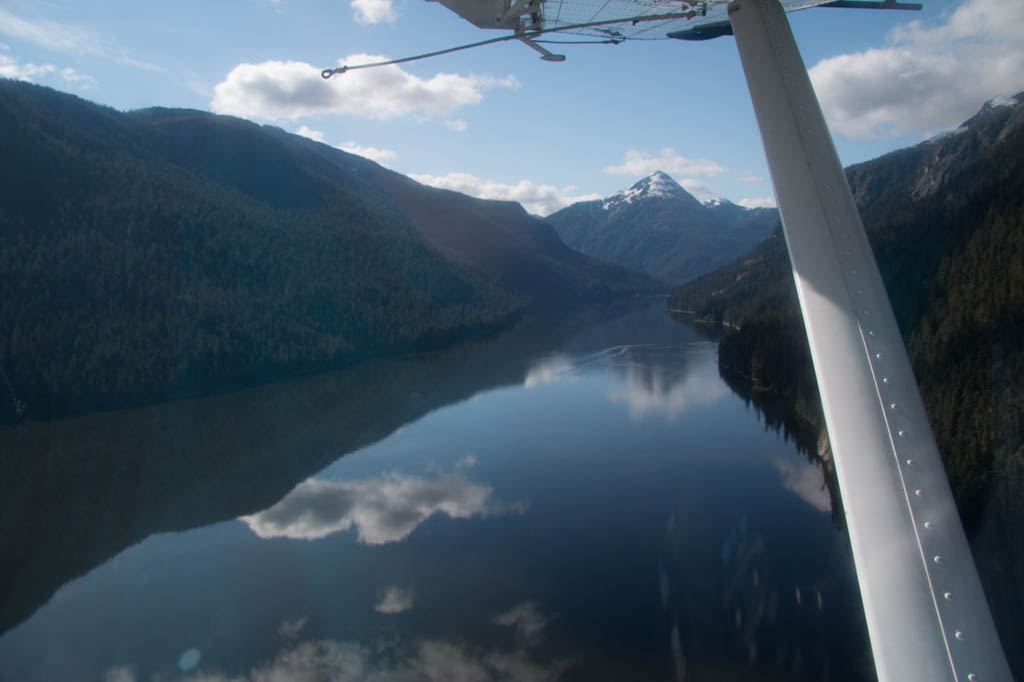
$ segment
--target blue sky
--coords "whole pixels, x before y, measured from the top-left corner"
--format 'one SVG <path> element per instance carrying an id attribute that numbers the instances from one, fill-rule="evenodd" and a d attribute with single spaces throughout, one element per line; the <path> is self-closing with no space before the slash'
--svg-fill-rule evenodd
<path id="1" fill-rule="evenodd" d="M 771 201 L 771 189 L 758 133 L 733 38 L 698 43 L 667 40 L 561 46 L 565 63 L 542 62 L 526 45 L 503 43 L 395 67 L 351 72 L 323 82 L 318 69 L 375 56 L 401 57 L 498 35 L 472 26 L 439 4 L 420 0 L 252 0 L 161 3 L 115 0 L 93 2 L 0 0 L 0 76 L 35 81 L 123 110 L 156 105 L 202 109 L 276 125 L 370 157 L 422 181 L 486 197 L 514 199 L 541 215 L 577 199 L 608 195 L 656 169 L 663 169 L 703 199 L 709 192 L 751 205 Z M 990 98 L 1024 90 L 1024 3 L 1019 0 L 926 0 L 922 13 L 813 9 L 788 15 L 845 164 L 865 160 L 957 126 Z"/>

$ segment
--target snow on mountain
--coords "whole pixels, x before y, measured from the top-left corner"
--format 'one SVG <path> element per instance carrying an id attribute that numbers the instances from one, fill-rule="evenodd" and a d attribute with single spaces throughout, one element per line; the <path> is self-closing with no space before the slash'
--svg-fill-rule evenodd
<path id="1" fill-rule="evenodd" d="M 628 204 L 638 200 L 653 198 L 660 198 L 665 199 L 672 198 L 693 197 L 667 174 L 661 171 L 656 171 L 630 186 L 606 198 L 602 203 L 602 209 L 607 210 L 624 203 Z"/>
<path id="2" fill-rule="evenodd" d="M 999 107 L 1010 107 L 1014 106 L 1018 103 L 1018 99 L 1014 96 L 998 96 L 986 102 L 982 109 L 982 111 Z"/>
<path id="3" fill-rule="evenodd" d="M 593 257 L 650 274 L 666 282 L 679 283 L 689 280 L 728 262 L 750 248 L 770 231 L 777 221 L 777 211 L 762 209 L 748 210 L 712 193 L 703 186 L 682 185 L 664 172 L 658 171 L 603 200 L 578 202 L 545 218 L 567 245 Z"/>

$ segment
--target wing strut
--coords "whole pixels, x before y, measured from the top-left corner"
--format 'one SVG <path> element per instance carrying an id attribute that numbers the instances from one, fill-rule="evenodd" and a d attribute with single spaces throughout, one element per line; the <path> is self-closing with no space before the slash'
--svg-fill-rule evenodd
<path id="1" fill-rule="evenodd" d="M 727 8 L 757 118 L 780 211 L 833 454 L 879 681 L 982 682 L 1011 679 L 892 309 L 832 140 L 779 0 L 733 0 Z"/>
<path id="2" fill-rule="evenodd" d="M 541 54 L 541 59 L 545 61 L 560 62 L 566 59 L 564 55 L 558 54 L 554 54 L 525 35 L 518 35 L 518 39 Z"/>

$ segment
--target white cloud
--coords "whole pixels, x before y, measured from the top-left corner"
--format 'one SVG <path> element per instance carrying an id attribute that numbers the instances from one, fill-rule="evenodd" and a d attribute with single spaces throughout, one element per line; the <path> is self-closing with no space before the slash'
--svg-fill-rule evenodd
<path id="1" fill-rule="evenodd" d="M 397 19 L 397 14 L 392 5 L 391 0 L 351 0 L 351 6 L 353 10 L 353 15 L 357 22 L 364 24 L 374 24 L 384 22 L 393 22 Z"/>
<path id="2" fill-rule="evenodd" d="M 398 154 L 393 150 L 361 145 L 353 141 L 348 141 L 335 146 L 335 148 L 381 163 L 395 159 Z M 304 125 L 294 132 L 296 134 L 321 143 L 326 143 L 326 137 L 323 132 Z"/>
<path id="3" fill-rule="evenodd" d="M 625 155 L 623 164 L 618 166 L 608 166 L 603 169 L 605 173 L 635 176 L 646 176 L 658 170 L 677 175 L 687 175 L 718 176 L 727 172 L 726 168 L 709 159 L 689 159 L 680 155 L 671 147 L 664 147 L 657 156 L 635 150 L 629 150 Z"/>
<path id="4" fill-rule="evenodd" d="M 37 65 L 30 62 L 22 64 L 15 59 L 4 55 L 0 55 L 0 77 L 29 81 L 35 80 L 39 78 L 56 72 L 56 67 L 51 64 Z"/>
<path id="5" fill-rule="evenodd" d="M 456 132 L 461 132 L 467 130 L 467 123 L 462 119 L 453 119 L 451 120 L 446 120 L 445 123 L 446 127 Z"/>
<path id="6" fill-rule="evenodd" d="M 6 9 L 0 8 L 0 33 L 59 52 L 89 54 L 113 60 L 122 64 L 153 71 L 165 71 L 162 67 L 134 58 L 126 51 L 109 44 L 105 39 L 86 29 L 50 21 L 35 21 L 17 16 Z"/>
<path id="7" fill-rule="evenodd" d="M 378 602 L 374 607 L 377 612 L 390 615 L 400 613 L 408 610 L 412 608 L 414 601 L 413 590 L 395 586 L 391 586 L 384 589 L 380 594 Z"/>
<path id="8" fill-rule="evenodd" d="M 91 76 L 77 72 L 74 68 L 66 67 L 60 70 L 60 75 L 62 79 L 69 83 L 75 83 L 80 84 L 86 88 L 94 86 L 96 83 L 96 79 Z"/>
<path id="9" fill-rule="evenodd" d="M 740 199 L 737 204 L 746 208 L 773 208 L 777 205 L 773 196 L 767 196 L 765 197 L 756 197 Z"/>
<path id="10" fill-rule="evenodd" d="M 596 194 L 576 194 L 576 187 L 571 185 L 560 188 L 552 185 L 538 184 L 528 180 L 521 180 L 513 185 L 476 177 L 467 173 L 454 172 L 443 176 L 437 176 L 426 174 L 410 174 L 411 178 L 423 184 L 456 191 L 483 199 L 496 199 L 520 202 L 530 213 L 545 216 L 575 202 L 602 198 Z"/>
<path id="11" fill-rule="evenodd" d="M 477 459 L 475 455 L 471 454 L 467 454 L 456 462 L 455 467 L 455 471 L 465 471 L 475 466 Z"/>
<path id="12" fill-rule="evenodd" d="M 539 610 L 534 602 L 528 601 L 517 605 L 508 611 L 498 615 L 494 619 L 495 623 L 503 626 L 514 627 L 521 638 L 530 643 L 537 642 L 548 622 L 547 618 Z"/>
<path id="13" fill-rule="evenodd" d="M 59 78 L 66 83 L 77 85 L 82 88 L 86 89 L 96 84 L 96 80 L 92 77 L 78 72 L 73 68 L 67 67 L 60 69 L 52 64 L 37 65 L 32 62 L 20 63 L 16 58 L 0 54 L 0 77 L 33 82 L 55 78 Z"/>
<path id="14" fill-rule="evenodd" d="M 325 134 L 321 131 L 309 128 L 310 127 L 304 125 L 294 132 L 296 134 L 318 142 L 325 143 Z"/>
<path id="15" fill-rule="evenodd" d="M 720 198 L 720 196 L 712 190 L 704 183 L 695 179 L 682 179 L 679 184 L 690 193 L 702 202 Z"/>
<path id="16" fill-rule="evenodd" d="M 493 499 L 493 490 L 489 485 L 471 482 L 461 475 L 446 475 L 433 480 L 394 473 L 379 477 L 355 481 L 325 481 L 310 479 L 300 484 L 274 506 L 262 512 L 240 518 L 261 538 L 285 537 L 295 539 L 315 539 L 356 527 L 359 541 L 366 544 L 377 545 L 403 540 L 428 518 L 439 513 L 458 519 L 507 513 L 524 513 L 526 506 L 524 502 L 504 503 Z"/>
<path id="17" fill-rule="evenodd" d="M 485 90 L 496 88 L 517 89 L 520 83 L 514 77 L 496 78 L 492 76 L 439 73 L 428 79 L 419 78 L 394 65 L 351 71 L 326 80 L 321 77 L 319 69 L 305 62 L 291 61 L 268 61 L 258 64 L 240 63 L 215 88 L 211 108 L 216 113 L 267 119 L 293 119 L 308 115 L 339 114 L 384 119 L 413 115 L 429 118 L 434 116 L 447 117 L 460 108 L 481 102 Z M 343 64 L 371 63 L 388 59 L 377 55 L 355 54 L 338 61 Z"/>
<path id="18" fill-rule="evenodd" d="M 754 174 L 748 173 L 737 176 L 736 181 L 743 183 L 750 183 L 750 184 L 763 182 L 763 178 Z"/>
<path id="19" fill-rule="evenodd" d="M 824 112 L 834 130 L 851 137 L 877 137 L 952 128 L 973 114 L 986 99 L 1003 94 L 1012 94 L 1024 89 L 1024 2 L 1000 0 L 967 0 L 935 26 L 912 20 L 888 33 L 885 46 L 821 60 L 809 71 Z"/>
<path id="20" fill-rule="evenodd" d="M 337 146 L 337 148 L 350 153 L 367 158 L 376 162 L 381 163 L 395 159 L 397 154 L 394 150 L 378 148 L 371 146 L 360 145 L 353 141 L 348 141 Z"/>

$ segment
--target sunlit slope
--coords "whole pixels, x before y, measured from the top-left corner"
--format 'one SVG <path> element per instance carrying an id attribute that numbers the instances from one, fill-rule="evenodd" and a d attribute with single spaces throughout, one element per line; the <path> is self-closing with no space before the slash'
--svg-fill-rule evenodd
<path id="1" fill-rule="evenodd" d="M 778 210 L 763 208 L 747 209 L 723 199 L 701 202 L 663 172 L 658 171 L 623 190 L 602 200 L 578 202 L 545 218 L 569 246 L 596 258 L 650 274 L 674 285 L 681 284 L 724 265 L 749 249 L 768 234 L 778 221 Z"/>
<path id="2" fill-rule="evenodd" d="M 0 263 L 0 421 L 94 410 L 232 388 L 289 374 L 340 366 L 365 357 L 440 344 L 512 319 L 541 296 L 533 282 L 559 283 L 560 300 L 646 285 L 642 278 L 597 264 L 556 244 L 553 250 L 519 248 L 495 237 L 498 247 L 511 251 L 518 268 L 453 258 L 408 216 L 407 199 L 396 203 L 382 180 L 391 173 L 366 160 L 277 129 L 195 111 L 156 109 L 124 114 L 51 90 L 13 81 L 0 81 L 0 233 L 5 238 Z M 483 226 L 474 214 L 452 210 L 453 233 L 472 228 L 486 236 L 501 220 Z M 436 191 L 415 185 L 425 198 Z"/>
<path id="3" fill-rule="evenodd" d="M 960 510 L 969 528 L 992 537 L 1018 537 L 1024 518 L 1024 92 L 1013 102 L 987 106 L 955 133 L 848 168 L 847 174 L 893 304 Z M 748 377 L 755 386 L 795 396 L 805 411 L 820 420 L 817 394 L 782 236 L 777 232 L 740 260 L 674 293 L 669 306 L 732 326 L 720 343 L 720 366 Z M 1020 546 L 1003 548 L 996 566 L 984 555 L 978 561 L 986 587 L 1019 585 L 1024 578 L 1024 557 Z M 1001 626 L 1024 635 L 1020 587 L 1007 591 L 1015 597 L 990 603 Z M 1015 666 L 1024 668 L 1024 658 L 1016 656 Z"/>

